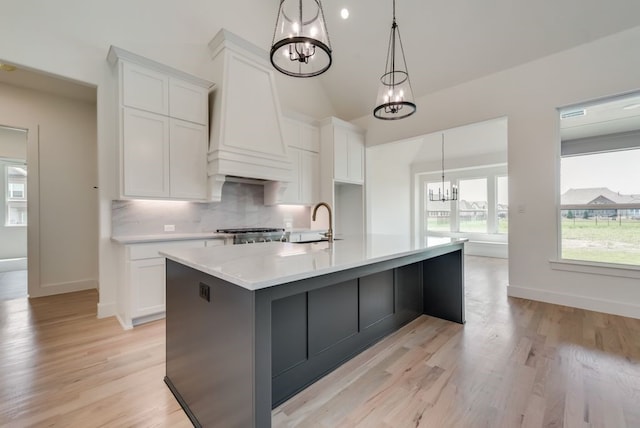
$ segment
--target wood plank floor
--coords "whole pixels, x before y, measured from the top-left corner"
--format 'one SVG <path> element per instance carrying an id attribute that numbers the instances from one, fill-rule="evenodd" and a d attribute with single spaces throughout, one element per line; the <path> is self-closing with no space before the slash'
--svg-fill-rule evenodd
<path id="1" fill-rule="evenodd" d="M 466 257 L 467 322 L 464 326 L 424 316 L 375 345 L 273 411 L 273 427 L 640 427 L 640 320 L 506 297 L 507 269 L 506 260 Z M 0 427 L 187 427 L 192 426 L 162 381 L 164 373 L 164 321 L 159 321 L 124 332 L 114 319 L 95 319 L 96 292 L 83 292 L 37 299 L 0 302 Z"/>

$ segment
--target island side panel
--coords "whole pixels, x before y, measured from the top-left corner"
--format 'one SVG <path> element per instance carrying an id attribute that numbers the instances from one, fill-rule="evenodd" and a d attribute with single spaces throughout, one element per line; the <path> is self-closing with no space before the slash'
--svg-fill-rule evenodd
<path id="1" fill-rule="evenodd" d="M 173 261 L 167 259 L 166 300 L 166 381 L 191 419 L 195 426 L 255 427 L 254 400 L 253 322 L 254 301 L 252 292 Z"/>
<path id="2" fill-rule="evenodd" d="M 296 290 L 286 286 L 290 291 L 286 294 L 280 289 L 273 289 L 272 314 L 272 405 L 275 407 L 376 342 L 422 314 L 422 265 L 413 258 L 406 258 L 407 266 L 402 266 L 402 260 L 349 270 L 350 279 L 345 278 L 345 274 L 324 276 L 297 282 Z"/>
<path id="3" fill-rule="evenodd" d="M 423 306 L 423 312 L 428 315 L 459 323 L 465 323 L 464 269 L 463 251 L 459 250 L 426 260 L 422 263 L 423 269 L 423 291 L 424 295 Z"/>

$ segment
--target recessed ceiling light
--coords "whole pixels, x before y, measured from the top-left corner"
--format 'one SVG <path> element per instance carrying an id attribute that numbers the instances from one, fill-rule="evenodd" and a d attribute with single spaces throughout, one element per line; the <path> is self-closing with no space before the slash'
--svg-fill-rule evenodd
<path id="1" fill-rule="evenodd" d="M 349 10 L 345 8 L 343 8 L 340 12 L 341 17 L 345 20 L 348 19 L 349 15 Z"/>
<path id="2" fill-rule="evenodd" d="M 626 106 L 623 107 L 624 110 L 630 110 L 638 108 L 640 108 L 640 103 L 633 103 L 635 104 L 630 104 Z"/>

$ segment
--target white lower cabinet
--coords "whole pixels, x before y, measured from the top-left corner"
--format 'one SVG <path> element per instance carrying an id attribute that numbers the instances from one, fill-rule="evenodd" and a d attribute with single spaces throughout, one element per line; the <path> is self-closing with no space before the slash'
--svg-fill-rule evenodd
<path id="1" fill-rule="evenodd" d="M 131 306 L 132 310 L 131 316 L 134 320 L 138 318 L 154 314 L 163 313 L 165 309 L 165 258 L 157 258 L 130 261 Z"/>
<path id="2" fill-rule="evenodd" d="M 212 246 L 225 245 L 225 239 L 201 239 L 197 240 L 167 241 L 149 243 L 125 244 L 125 274 L 123 292 L 123 306 L 119 312 L 120 321 L 126 329 L 140 324 L 165 317 L 165 281 L 166 277 L 165 258 L 160 256 L 158 252 L 179 248 L 201 248 Z"/>

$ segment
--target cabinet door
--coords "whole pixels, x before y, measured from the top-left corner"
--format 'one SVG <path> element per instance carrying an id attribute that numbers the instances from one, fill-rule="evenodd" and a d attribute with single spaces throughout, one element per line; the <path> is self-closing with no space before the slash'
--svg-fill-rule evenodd
<path id="1" fill-rule="evenodd" d="M 282 121 L 282 133 L 283 139 L 287 147 L 296 147 L 300 148 L 299 144 L 300 138 L 300 127 L 298 122 L 292 119 L 284 118 Z"/>
<path id="2" fill-rule="evenodd" d="M 131 261 L 130 270 L 131 299 L 132 305 L 132 318 L 140 317 L 158 313 L 165 311 L 165 258 L 153 258 L 151 259 L 137 260 Z"/>
<path id="3" fill-rule="evenodd" d="M 170 196 L 174 198 L 201 199 L 206 199 L 207 174 L 206 170 L 207 164 L 207 137 L 206 126 L 170 118 L 170 174 Z"/>
<path id="4" fill-rule="evenodd" d="M 364 180 L 364 137 L 357 133 L 350 132 L 348 136 L 348 177 L 349 181 L 362 183 Z"/>
<path id="5" fill-rule="evenodd" d="M 320 152 L 320 132 L 318 128 L 311 125 L 306 124 L 302 123 L 300 126 L 300 145 L 299 147 L 312 152 Z"/>
<path id="6" fill-rule="evenodd" d="M 349 181 L 349 175 L 348 171 L 349 165 L 348 154 L 349 156 L 348 141 L 348 130 L 338 127 L 334 127 L 334 179 L 341 181 Z"/>
<path id="7" fill-rule="evenodd" d="M 320 163 L 319 154 L 317 153 L 305 151 L 300 151 L 300 172 L 299 176 L 300 182 L 300 202 L 306 204 L 313 204 L 319 202 L 320 172 Z"/>
<path id="8" fill-rule="evenodd" d="M 169 96 L 169 114 L 172 118 L 176 118 L 204 125 L 208 123 L 208 91 L 207 89 L 176 78 L 170 78 L 169 85 L 170 85 Z"/>
<path id="9" fill-rule="evenodd" d="M 122 77 L 123 83 L 121 88 L 123 104 L 126 106 L 160 114 L 167 115 L 169 111 L 169 76 L 131 63 L 122 62 Z"/>
<path id="10" fill-rule="evenodd" d="M 285 191 L 280 199 L 279 203 L 297 204 L 301 203 L 301 183 L 302 177 L 301 166 L 302 168 L 301 159 L 301 155 L 304 151 L 294 147 L 289 147 L 289 159 L 292 163 L 292 167 L 291 180 L 288 184 Z"/>
<path id="11" fill-rule="evenodd" d="M 167 117 L 130 108 L 122 108 L 123 120 L 123 155 L 122 159 L 123 165 L 123 191 L 125 196 L 136 197 L 169 197 L 169 121 Z"/>

